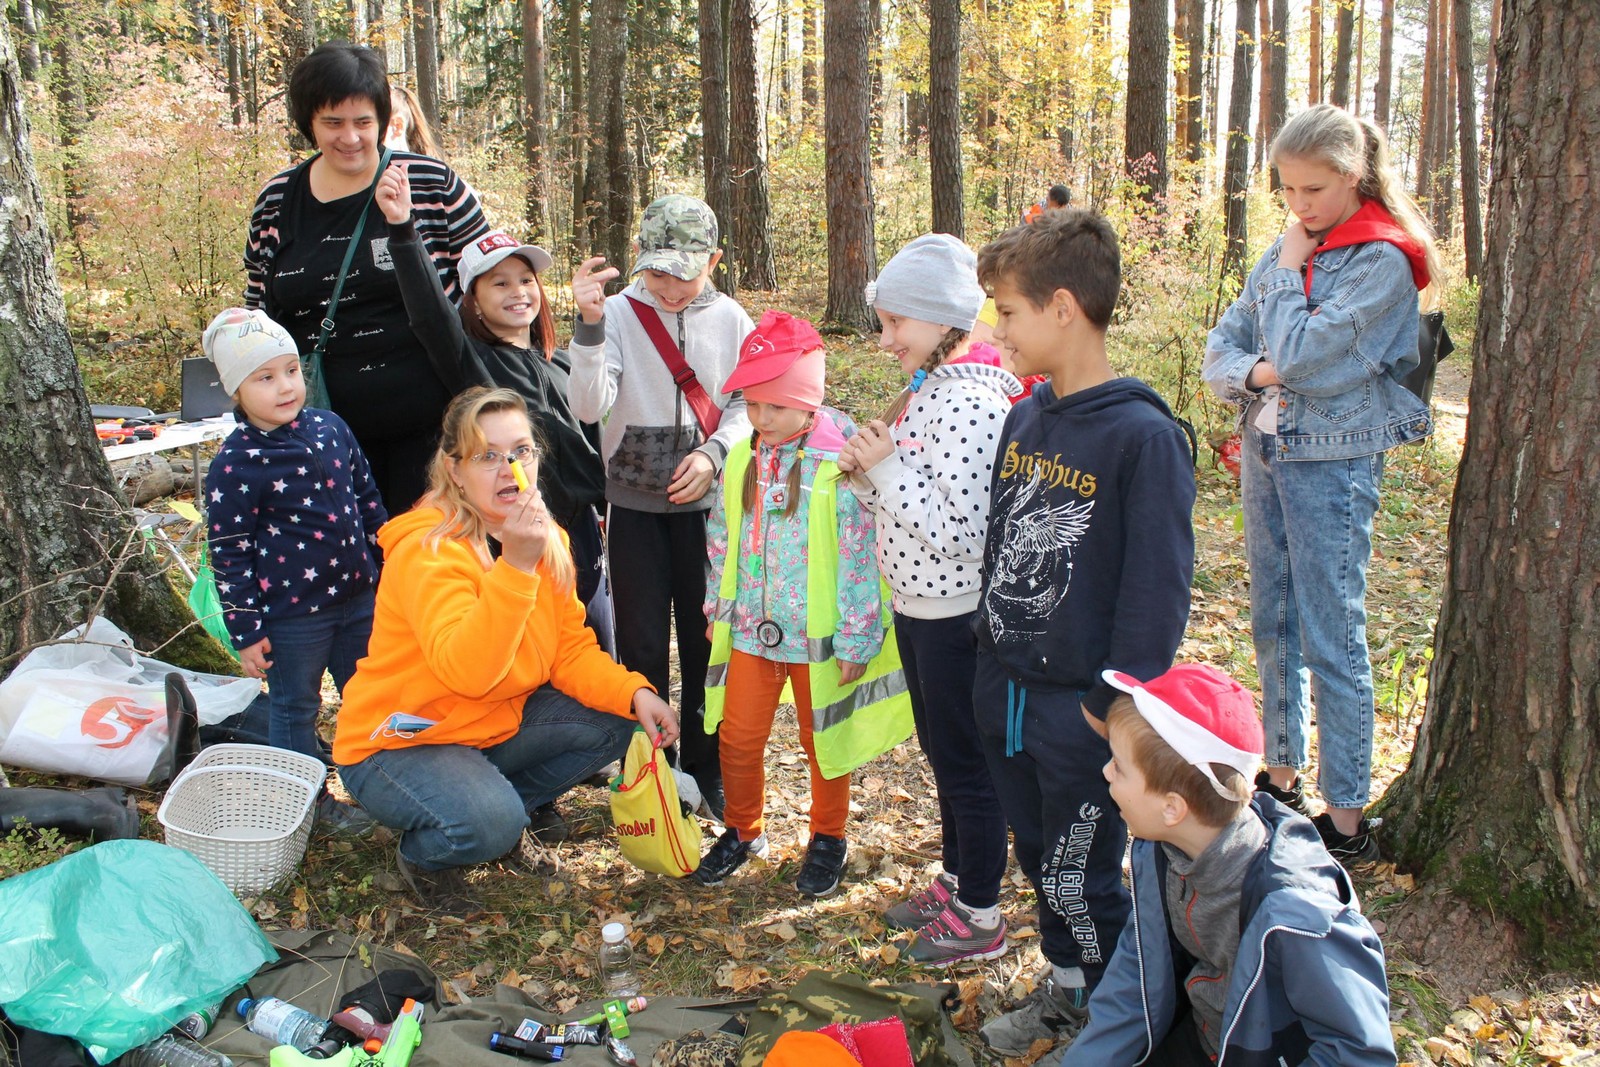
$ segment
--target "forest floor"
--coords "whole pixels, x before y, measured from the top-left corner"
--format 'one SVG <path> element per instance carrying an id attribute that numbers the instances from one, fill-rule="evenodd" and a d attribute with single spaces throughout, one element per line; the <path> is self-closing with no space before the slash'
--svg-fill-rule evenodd
<path id="1" fill-rule="evenodd" d="M 933 780 L 914 738 L 854 774 L 848 873 L 841 893 L 821 902 L 804 901 L 793 889 L 806 843 L 807 778 L 790 711 L 784 712 L 769 750 L 768 825 L 773 851 L 715 889 L 638 872 L 622 859 L 610 838 L 608 793 L 582 785 L 561 803 L 578 834 L 559 849 L 563 867 L 552 879 L 525 880 L 489 864 L 472 874 L 487 910 L 464 921 L 429 915 L 408 896 L 393 866 L 394 840 L 384 831 L 364 842 L 315 840 L 294 879 L 249 905 L 265 927 L 343 928 L 420 957 L 444 979 L 452 996 L 485 995 L 498 982 L 520 987 L 559 1013 L 600 993 L 593 957 L 602 921 L 624 919 L 635 933 L 646 993 L 739 998 L 787 986 L 811 968 L 843 969 L 894 982 L 916 978 L 881 920 L 882 909 L 928 881 L 940 851 Z M 1516 931 L 1444 898 L 1424 905 L 1410 875 L 1383 862 L 1354 872 L 1366 910 L 1387 944 L 1393 1024 L 1402 1064 L 1599 1064 L 1600 984 L 1518 967 Z M 1431 442 L 1390 457 L 1371 571 L 1370 632 L 1380 700 L 1374 798 L 1405 768 L 1424 704 L 1426 671 L 1443 574 L 1450 500 L 1465 427 L 1467 367 L 1461 358 L 1442 365 L 1435 401 L 1440 430 Z M 1254 686 L 1245 563 L 1236 482 L 1202 447 L 1195 525 L 1199 550 L 1192 621 L 1179 658 L 1214 663 Z M 976 1028 L 1030 989 L 1041 968 L 1032 889 L 1013 865 L 1003 884 L 1001 905 L 1011 932 L 1012 951 L 999 960 L 954 970 L 962 1001 L 956 1022 L 978 1062 L 986 1062 Z M 890 384 L 892 363 L 865 342 L 830 338 L 834 403 L 859 416 L 878 408 Z M 147 837 L 161 836 L 154 817 L 160 794 L 143 797 Z M 15 854 L 0 847 L 0 877 Z M 42 784 L 26 774 L 15 784 Z"/>

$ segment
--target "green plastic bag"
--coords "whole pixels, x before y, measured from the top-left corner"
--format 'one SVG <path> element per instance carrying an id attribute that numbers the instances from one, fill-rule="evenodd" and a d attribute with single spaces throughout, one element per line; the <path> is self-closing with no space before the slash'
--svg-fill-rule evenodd
<path id="1" fill-rule="evenodd" d="M 47 866 L 0 882 L 0 1007 L 16 1025 L 75 1038 L 102 1064 L 155 1038 L 188 1013 L 222 1001 L 277 955 L 248 912 L 220 880 L 193 855 L 149 840 L 119 840 L 97 844 Z"/>
<path id="2" fill-rule="evenodd" d="M 225 610 L 217 589 L 214 572 L 209 560 L 209 546 L 203 541 L 195 579 L 188 597 L 189 606 L 205 631 L 210 634 L 238 661 L 238 655 L 226 626 L 223 615 Z"/>

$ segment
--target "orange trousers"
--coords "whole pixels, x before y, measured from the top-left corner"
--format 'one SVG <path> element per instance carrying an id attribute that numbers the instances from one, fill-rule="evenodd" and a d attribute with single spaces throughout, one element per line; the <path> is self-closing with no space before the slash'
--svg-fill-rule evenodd
<path id="1" fill-rule="evenodd" d="M 813 739 L 808 664 L 777 662 L 732 649 L 727 676 L 723 719 L 719 727 L 720 747 L 725 799 L 724 824 L 738 830 L 742 839 L 752 839 L 764 830 L 765 752 L 785 681 L 790 682 L 796 706 L 801 744 L 809 760 L 811 793 L 810 832 L 843 838 L 849 807 L 851 776 L 847 774 L 831 779 L 823 778 L 818 769 Z"/>

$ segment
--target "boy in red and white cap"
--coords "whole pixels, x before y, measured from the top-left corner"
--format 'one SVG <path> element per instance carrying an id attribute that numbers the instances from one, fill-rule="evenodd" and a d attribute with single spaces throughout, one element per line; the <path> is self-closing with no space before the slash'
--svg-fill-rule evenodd
<path id="1" fill-rule="evenodd" d="M 1330 856 L 1312 822 L 1263 793 L 1251 796 L 1251 783 L 1262 759 L 1263 731 L 1252 696 L 1228 675 L 1209 666 L 1184 663 L 1145 683 L 1117 671 L 1104 671 L 1103 680 L 1120 691 L 1106 714 L 1112 757 L 1103 771 L 1132 836 L 1134 918 L 1126 924 L 1105 975 L 1088 1002 L 1089 1021 L 1060 1061 L 1064 1065 L 1157 1063 L 1207 1065 L 1222 1059 L 1253 1063 L 1395 1064 L 1382 945 L 1360 910 L 1349 876 Z"/>

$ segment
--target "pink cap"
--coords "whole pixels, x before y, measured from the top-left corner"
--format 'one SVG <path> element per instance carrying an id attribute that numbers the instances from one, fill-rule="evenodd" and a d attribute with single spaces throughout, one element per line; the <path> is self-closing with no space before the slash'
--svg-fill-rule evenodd
<path id="1" fill-rule="evenodd" d="M 721 388 L 724 393 L 742 390 L 747 400 L 814 411 L 821 405 L 824 393 L 825 359 L 822 339 L 810 322 L 780 311 L 768 310 L 741 346 L 737 367 Z"/>
<path id="2" fill-rule="evenodd" d="M 1214 763 L 1233 768 L 1250 780 L 1259 768 L 1264 750 L 1264 733 L 1251 694 L 1224 672 L 1203 664 L 1179 664 L 1146 684 L 1122 672 L 1107 669 L 1101 675 L 1108 684 L 1132 695 L 1137 709 L 1159 736 L 1187 762 L 1196 767 L 1222 796 L 1235 800 L 1245 799 L 1224 788 L 1210 767 Z"/>

